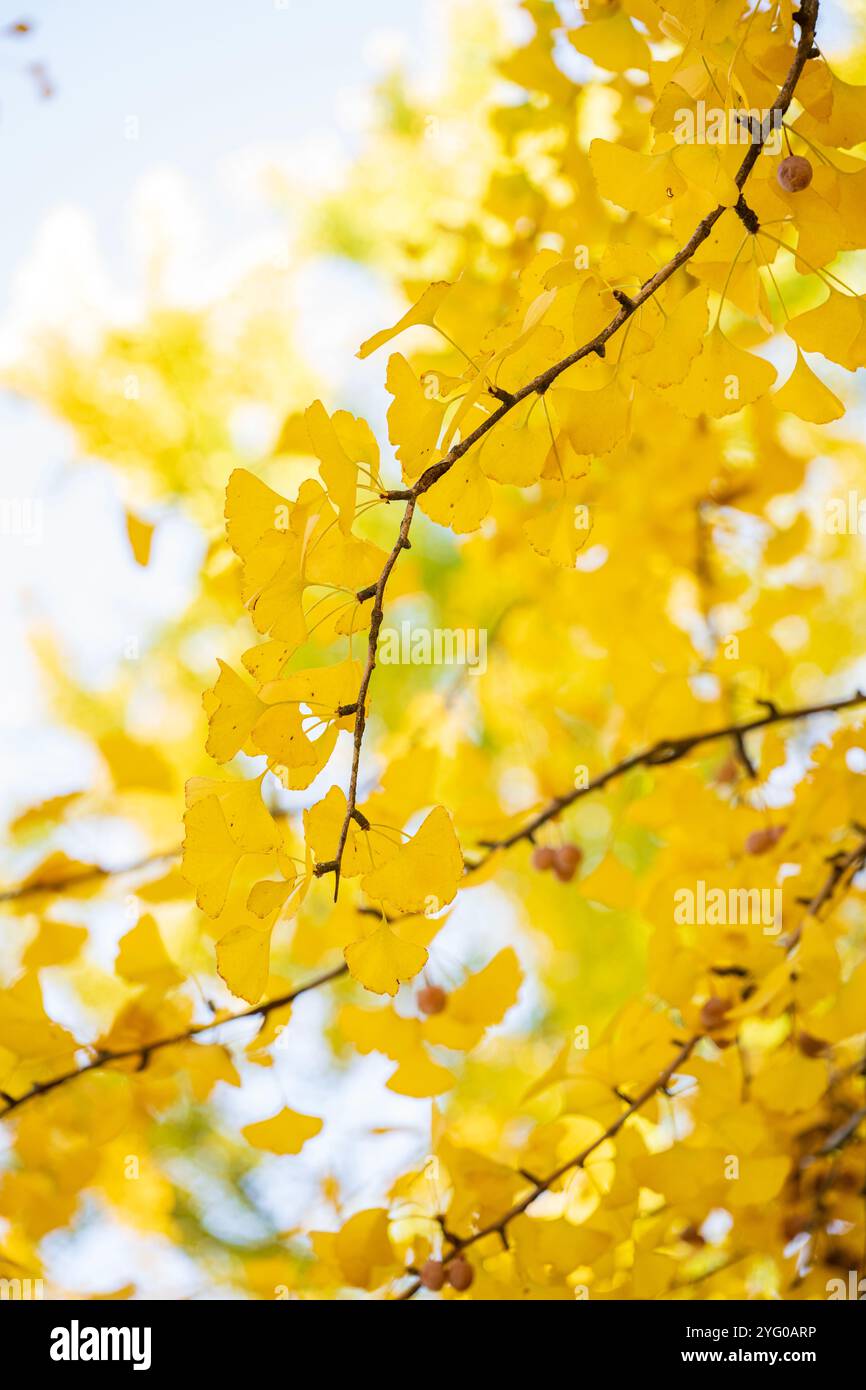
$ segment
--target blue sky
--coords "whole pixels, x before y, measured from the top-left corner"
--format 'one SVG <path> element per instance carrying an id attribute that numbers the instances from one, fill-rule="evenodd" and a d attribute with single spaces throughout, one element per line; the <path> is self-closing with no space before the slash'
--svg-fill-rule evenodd
<path id="1" fill-rule="evenodd" d="M 282 150 L 316 134 L 347 134 L 341 120 L 351 89 L 363 89 L 384 37 L 403 34 L 410 58 L 430 60 L 430 7 L 422 0 L 370 0 L 324 4 L 309 0 L 64 0 L 37 0 L 24 8 L 36 21 L 36 31 L 26 39 L 4 41 L 0 47 L 0 154 L 5 184 L 0 291 L 5 296 L 9 272 L 28 252 L 41 219 L 56 205 L 71 201 L 89 210 L 111 261 L 122 255 L 124 207 L 142 174 L 167 163 L 191 179 L 211 230 L 228 238 L 240 230 L 243 214 L 220 184 L 228 157 L 247 148 Z M 41 102 L 25 66 L 35 60 L 46 64 L 56 87 L 55 97 Z M 0 24 L 19 17 L 19 9 L 2 0 Z M 138 139 L 128 139 L 131 116 L 139 121 Z"/>

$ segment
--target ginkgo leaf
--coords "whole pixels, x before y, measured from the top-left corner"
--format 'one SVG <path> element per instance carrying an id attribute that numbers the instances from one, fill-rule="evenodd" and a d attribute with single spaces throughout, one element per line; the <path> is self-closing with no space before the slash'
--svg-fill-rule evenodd
<path id="1" fill-rule="evenodd" d="M 640 359 L 635 368 L 635 375 L 644 385 L 657 390 L 676 384 L 685 378 L 693 361 L 700 355 L 707 326 L 707 305 L 708 293 L 706 287 L 700 285 L 687 294 L 668 315 L 652 349 Z"/>
<path id="2" fill-rule="evenodd" d="M 844 405 L 811 369 L 798 349 L 794 370 L 786 382 L 773 396 L 774 403 L 781 410 L 789 411 L 804 420 L 818 424 L 824 424 L 839 418 L 844 414 Z"/>
<path id="3" fill-rule="evenodd" d="M 545 460 L 552 446 L 550 434 L 542 409 L 533 410 L 534 401 L 527 406 L 501 421 L 488 433 L 479 452 L 478 461 L 485 476 L 500 483 L 526 487 L 537 481 L 541 475 Z"/>
<path id="4" fill-rule="evenodd" d="M 142 567 L 146 567 L 150 561 L 154 524 L 145 520 L 127 508 L 125 515 L 127 535 L 135 562 Z"/>
<path id="5" fill-rule="evenodd" d="M 623 72 L 631 68 L 649 71 L 651 58 L 649 47 L 641 34 L 634 28 L 628 15 L 619 9 L 612 14 L 593 19 L 569 33 L 569 39 L 577 51 L 592 59 L 599 67 L 616 72 Z"/>
<path id="6" fill-rule="evenodd" d="M 263 919 L 282 908 L 295 886 L 294 881 L 278 880 L 260 880 L 251 887 L 247 900 L 247 907 L 254 916 Z"/>
<path id="7" fill-rule="evenodd" d="M 429 1042 L 455 1048 L 467 1049 L 475 1046 L 482 1036 L 486 1028 L 500 1022 L 516 1000 L 522 979 L 522 972 L 516 954 L 512 948 L 504 948 L 480 971 L 473 975 L 461 986 L 448 995 L 446 1007 L 441 1013 L 428 1017 L 423 1026 L 425 1039 Z"/>
<path id="8" fill-rule="evenodd" d="M 793 318 L 787 325 L 787 331 L 802 350 L 822 353 L 827 359 L 852 370 L 865 363 L 862 345 L 864 334 L 864 314 L 862 300 L 830 288 L 828 296 L 820 305 Z"/>
<path id="9" fill-rule="evenodd" d="M 456 893 L 463 871 L 463 861 L 458 842 L 449 813 L 441 806 L 433 809 L 410 840 L 388 861 L 362 878 L 361 887 L 368 896 L 406 914 L 428 910 L 434 903 L 436 912 L 449 903 Z"/>
<path id="10" fill-rule="evenodd" d="M 438 281 L 428 286 L 413 306 L 390 328 L 379 331 L 363 343 L 358 351 L 357 356 L 364 359 L 405 329 L 419 324 L 433 325 L 436 313 L 451 287 L 450 282 Z"/>
<path id="11" fill-rule="evenodd" d="M 208 778 L 191 778 L 185 786 L 186 806 L 191 807 L 208 797 L 215 797 L 219 800 L 230 835 L 235 846 L 245 853 L 265 854 L 280 847 L 280 836 L 276 824 L 262 797 L 262 777 L 248 780 L 224 780 Z"/>
<path id="12" fill-rule="evenodd" d="M 456 461 L 442 477 L 419 499 L 421 508 L 432 520 L 450 528 L 459 535 L 477 530 L 490 508 L 493 496 L 490 485 L 473 454 L 466 454 Z"/>
<path id="13" fill-rule="evenodd" d="M 591 141 L 589 154 L 593 172 L 600 194 L 628 211 L 650 215 L 663 209 L 686 188 L 685 180 L 676 167 L 670 154 L 651 155 L 639 153 L 623 145 L 598 138 Z"/>
<path id="14" fill-rule="evenodd" d="M 206 692 L 205 704 L 210 726 L 206 750 L 219 763 L 227 762 L 249 744 L 253 727 L 265 708 L 255 693 L 225 662 L 218 660 L 220 674 L 211 692 Z"/>
<path id="15" fill-rule="evenodd" d="M 829 111 L 813 114 L 812 106 L 800 115 L 794 125 L 794 130 L 808 138 L 848 149 L 866 140 L 866 116 L 864 110 L 864 87 L 845 82 L 823 64 L 823 76 L 829 80 Z"/>
<path id="16" fill-rule="evenodd" d="M 36 936 L 26 948 L 22 957 L 22 963 L 26 969 L 38 970 L 46 966 L 64 964 L 74 959 L 80 952 L 88 936 L 88 931 L 86 927 L 50 920 L 43 920 Z"/>
<path id="17" fill-rule="evenodd" d="M 559 566 L 570 569 L 574 567 L 578 554 L 588 542 L 591 533 L 585 515 L 587 509 L 574 499 L 574 495 L 569 488 L 549 506 L 543 509 L 524 523 L 524 531 L 533 549 Z"/>
<path id="18" fill-rule="evenodd" d="M 347 1283 L 358 1287 L 369 1288 L 374 1284 L 377 1270 L 386 1268 L 393 1263 L 394 1253 L 389 1236 L 389 1214 L 385 1209 L 365 1209 L 351 1216 L 336 1235 L 334 1243 L 335 1253 Z"/>
<path id="19" fill-rule="evenodd" d="M 428 954 L 425 948 L 403 938 L 386 923 L 371 930 L 370 934 L 346 947 L 344 954 L 350 973 L 370 992 L 395 995 L 401 981 L 409 981 L 422 970 L 427 962 Z"/>
<path id="20" fill-rule="evenodd" d="M 273 1117 L 244 1126 L 241 1130 L 242 1135 L 253 1147 L 280 1155 L 298 1154 L 307 1142 L 322 1130 L 323 1122 L 320 1118 L 304 1114 L 285 1107 Z"/>
<path id="21" fill-rule="evenodd" d="M 217 943 L 216 952 L 218 972 L 232 993 L 250 1004 L 256 1004 L 264 992 L 269 973 L 271 927 L 242 924 L 230 929 Z"/>
<path id="22" fill-rule="evenodd" d="M 445 409 L 428 386 L 423 386 L 404 357 L 395 353 L 389 359 L 386 378 L 386 388 L 394 398 L 387 412 L 389 441 L 395 446 L 397 459 L 401 463 L 404 482 L 413 482 L 435 459 Z"/>
<path id="23" fill-rule="evenodd" d="M 368 1009 L 350 1004 L 341 1010 L 339 1019 L 341 1034 L 364 1054 L 377 1051 L 397 1061 L 417 1051 L 421 1044 L 421 1025 L 417 1019 L 401 1017 L 390 1005 L 383 1008 Z"/>
<path id="24" fill-rule="evenodd" d="M 351 459 L 345 451 L 337 435 L 336 429 L 322 403 L 317 400 L 307 409 L 305 417 L 313 451 L 320 460 L 320 474 L 338 511 L 341 529 L 345 534 L 350 531 L 354 518 L 358 471 L 356 462 Z"/>
<path id="25" fill-rule="evenodd" d="M 208 796 L 196 802 L 188 808 L 185 817 L 186 836 L 183 845 L 183 859 L 182 870 L 185 877 L 195 888 L 197 905 L 209 916 L 217 917 L 224 907 L 233 875 L 243 852 L 236 844 L 230 833 L 220 801 L 216 796 Z"/>
<path id="26" fill-rule="evenodd" d="M 243 559 L 249 558 L 266 533 L 284 526 L 291 504 L 246 469 L 234 469 L 227 484 L 225 513 L 227 538 L 233 550 Z"/>
<path id="27" fill-rule="evenodd" d="M 345 817 L 347 804 L 345 795 L 340 788 L 333 786 L 322 800 L 304 813 L 304 822 L 306 843 L 318 864 L 335 860 L 340 835 Z M 358 824 L 353 820 L 349 826 L 341 863 L 341 877 L 350 878 L 370 868 L 372 863 L 372 851 L 369 837 L 365 838 Z"/>
<path id="28" fill-rule="evenodd" d="M 456 1081 L 454 1074 L 444 1067 L 433 1061 L 421 1048 L 417 1051 L 401 1060 L 398 1066 L 387 1082 L 387 1089 L 401 1095 L 419 1098 L 436 1096 L 452 1088 Z"/>
<path id="29" fill-rule="evenodd" d="M 769 390 L 777 376 L 775 367 L 764 359 L 737 347 L 725 336 L 717 323 L 705 340 L 701 354 L 696 358 L 684 380 L 667 391 L 666 396 L 688 415 L 696 417 L 704 414 L 719 417 L 735 413 L 757 400 Z"/>
<path id="30" fill-rule="evenodd" d="M 629 417 L 629 400 L 617 380 L 613 380 L 599 391 L 560 390 L 556 397 L 557 409 L 570 442 L 576 453 L 583 455 L 600 455 L 610 452 L 627 432 Z"/>
<path id="31" fill-rule="evenodd" d="M 155 920 L 150 914 L 144 914 L 132 929 L 121 938 L 116 961 L 116 972 L 129 982 L 167 989 L 182 982 L 183 977 L 173 964 L 167 952 Z"/>

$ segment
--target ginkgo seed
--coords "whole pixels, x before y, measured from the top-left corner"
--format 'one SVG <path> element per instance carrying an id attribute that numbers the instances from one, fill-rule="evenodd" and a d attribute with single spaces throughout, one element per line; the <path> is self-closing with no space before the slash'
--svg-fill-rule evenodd
<path id="1" fill-rule="evenodd" d="M 420 1280 L 423 1286 L 432 1291 L 440 1291 L 444 1285 L 446 1278 L 445 1266 L 441 1261 L 431 1258 L 426 1261 L 420 1272 Z"/>
<path id="2" fill-rule="evenodd" d="M 445 1009 L 447 1001 L 447 993 L 438 985 L 426 985 L 419 990 L 417 996 L 418 1008 L 425 1014 L 432 1015 L 440 1013 Z"/>
<path id="3" fill-rule="evenodd" d="M 457 1292 L 464 1292 L 470 1287 L 474 1279 L 474 1270 L 470 1263 L 462 1256 L 458 1256 L 447 1266 L 447 1280 Z"/>
<path id="4" fill-rule="evenodd" d="M 777 169 L 777 180 L 780 186 L 787 192 L 801 192 L 809 186 L 813 177 L 813 169 L 809 160 L 803 156 L 792 154 L 783 159 Z"/>
<path id="5" fill-rule="evenodd" d="M 777 825 L 768 827 L 751 832 L 745 842 L 745 852 L 754 855 L 762 854 L 773 848 L 785 832 L 785 825 Z"/>
<path id="6" fill-rule="evenodd" d="M 556 852 L 552 846 L 535 846 L 532 856 L 532 865 L 536 870 L 543 871 L 553 868 Z"/>
<path id="7" fill-rule="evenodd" d="M 558 848 L 555 852 L 555 859 L 553 865 L 554 874 L 562 882 L 569 882 L 574 876 L 583 858 L 582 850 L 574 844 L 567 844 Z"/>
<path id="8" fill-rule="evenodd" d="M 712 996 L 703 1003 L 700 1013 L 700 1019 L 701 1027 L 710 1031 L 723 1025 L 727 1014 L 731 1006 L 730 1002 L 718 996 Z"/>

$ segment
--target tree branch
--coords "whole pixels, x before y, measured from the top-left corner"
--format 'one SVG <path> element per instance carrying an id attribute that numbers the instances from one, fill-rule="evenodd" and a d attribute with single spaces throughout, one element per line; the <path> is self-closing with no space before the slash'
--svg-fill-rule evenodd
<path id="1" fill-rule="evenodd" d="M 665 1091 L 676 1073 L 688 1059 L 701 1037 L 697 1035 L 679 1045 L 677 1053 L 665 1069 L 634 1098 L 611 1124 L 595 1139 L 577 1154 L 556 1168 L 545 1177 L 533 1182 L 530 1192 L 496 1220 L 489 1223 L 466 1238 L 452 1237 L 450 1249 L 443 1256 L 442 1262 L 445 1266 L 471 1246 L 493 1234 L 504 1238 L 508 1225 L 531 1206 L 540 1195 L 549 1190 L 553 1184 L 572 1170 L 583 1167 L 592 1153 L 608 1140 L 614 1138 L 628 1120 L 639 1111 L 660 1091 Z M 421 1286 L 420 1279 L 416 1281 L 398 1297 L 404 1301 L 413 1297 Z"/>
<path id="2" fill-rule="evenodd" d="M 476 868 L 497 849 L 509 848 L 523 839 L 530 841 L 541 825 L 556 818 L 566 808 L 582 797 L 599 790 L 638 766 L 664 766 L 678 761 L 698 746 L 728 737 L 733 739 L 738 750 L 746 734 L 774 724 L 798 721 L 818 714 L 842 712 L 866 704 L 866 694 L 858 691 L 851 697 L 783 711 L 770 701 L 758 701 L 767 711 L 766 715 L 738 724 L 732 724 L 706 732 L 663 739 L 615 764 L 582 787 L 556 797 L 523 827 L 500 840 L 483 840 L 479 846 L 488 852 L 469 867 Z M 158 851 L 131 863 L 113 868 L 89 865 L 86 872 L 73 874 L 50 884 L 27 884 L 0 891 L 0 903 L 25 899 L 32 896 L 56 894 L 92 881 L 120 877 L 182 855 L 182 847 Z M 335 859 L 316 865 L 317 875 L 335 871 L 337 863 Z M 363 827 L 364 815 L 352 803 L 347 821 L 354 820 Z M 375 652 L 371 663 L 368 649 L 369 672 L 365 671 L 365 696 L 375 664 Z M 361 741 L 355 728 L 355 746 L 359 755 Z M 357 787 L 357 769 L 353 758 L 353 769 Z"/>
<path id="3" fill-rule="evenodd" d="M 730 737 L 739 749 L 746 734 L 776 724 L 804 719 L 817 714 L 839 712 L 866 704 L 866 695 L 858 690 L 852 697 L 784 711 L 770 704 L 767 714 L 738 724 L 731 724 L 705 732 L 664 739 L 618 762 L 583 786 L 556 797 L 520 829 L 499 840 L 486 840 L 479 842 L 486 853 L 470 867 L 477 868 L 497 849 L 506 849 L 525 839 L 531 842 L 536 831 L 579 799 L 602 788 L 639 766 L 653 767 L 666 765 L 679 761 L 696 747 Z"/>
<path id="4" fill-rule="evenodd" d="M 348 973 L 347 964 L 341 964 L 282 995 L 233 1015 L 206 1023 L 194 1025 L 182 1032 L 133 1047 L 116 1051 L 99 1051 L 89 1062 L 78 1068 L 70 1070 L 46 1081 L 34 1084 L 28 1091 L 18 1097 L 2 1095 L 5 1104 L 0 1113 L 1 1120 L 26 1103 L 88 1073 L 108 1067 L 114 1063 L 138 1059 L 142 1070 L 153 1054 L 166 1048 L 190 1041 L 206 1033 L 241 1020 L 258 1016 L 266 1017 L 272 1012 L 288 1005 L 301 996 Z"/>
<path id="5" fill-rule="evenodd" d="M 408 547 L 408 538 L 417 500 L 437 482 L 516 405 L 531 395 L 543 395 L 562 373 L 590 354 L 604 355 L 605 344 L 670 277 L 694 255 L 728 207 L 721 204 L 703 218 L 683 247 L 630 297 L 620 297 L 620 308 L 607 325 L 593 338 L 541 373 L 519 390 L 506 396 L 498 408 L 436 463 L 427 468 L 410 488 L 393 490 L 380 494 L 387 500 L 407 501 L 398 537 L 372 593 L 367 589 L 363 594 L 374 599 L 366 664 L 362 678 L 355 719 L 352 766 L 346 811 L 334 859 L 315 866 L 317 875 L 335 873 L 335 901 L 338 893 L 341 862 L 356 801 L 359 763 L 366 719 L 365 704 L 376 657 L 376 645 L 383 615 L 384 591 L 401 549 Z M 795 18 L 801 33 L 789 71 L 769 114 L 785 116 L 804 66 L 811 55 L 818 14 L 818 0 L 804 0 Z M 773 121 L 764 121 L 757 139 L 750 145 L 734 178 L 738 190 L 743 188 L 761 152 Z"/>

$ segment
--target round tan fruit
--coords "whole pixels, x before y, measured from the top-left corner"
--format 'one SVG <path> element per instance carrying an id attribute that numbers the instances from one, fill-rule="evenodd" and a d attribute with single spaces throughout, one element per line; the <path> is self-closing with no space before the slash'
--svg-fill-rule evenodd
<path id="1" fill-rule="evenodd" d="M 702 1028 L 710 1031 L 722 1025 L 731 1006 L 728 1001 L 718 996 L 710 996 L 702 1006 L 700 1014 L 700 1021 Z"/>
<path id="2" fill-rule="evenodd" d="M 754 831 L 749 834 L 745 843 L 745 849 L 747 853 L 754 855 L 762 854 L 772 849 L 783 835 L 786 829 L 786 825 L 776 825 Z"/>
<path id="3" fill-rule="evenodd" d="M 582 860 L 583 856 L 581 849 L 573 844 L 566 844 L 557 849 L 553 869 L 556 876 L 561 882 L 568 882 L 573 878 Z"/>
<path id="4" fill-rule="evenodd" d="M 446 1277 L 446 1271 L 442 1262 L 431 1258 L 426 1261 L 420 1272 L 420 1280 L 423 1286 L 432 1291 L 440 1291 L 444 1285 Z"/>
<path id="5" fill-rule="evenodd" d="M 554 866 L 556 854 L 555 850 L 549 846 L 536 846 L 533 851 L 532 858 L 532 865 L 536 870 L 543 871 L 551 868 Z"/>
<path id="6" fill-rule="evenodd" d="M 781 161 L 777 169 L 777 180 L 779 184 L 785 191 L 794 193 L 802 191 L 810 185 L 813 177 L 813 169 L 809 160 L 803 156 L 795 155 L 790 155 Z"/>
<path id="7" fill-rule="evenodd" d="M 459 1256 L 450 1263 L 447 1269 L 447 1278 L 452 1287 L 459 1292 L 464 1292 L 470 1287 L 474 1279 L 474 1271 L 470 1263 L 463 1256 Z"/>
<path id="8" fill-rule="evenodd" d="M 445 1009 L 447 1001 L 446 993 L 441 987 L 434 985 L 427 985 L 420 989 L 417 996 L 418 1007 L 424 1014 L 431 1015 L 440 1013 Z"/>

